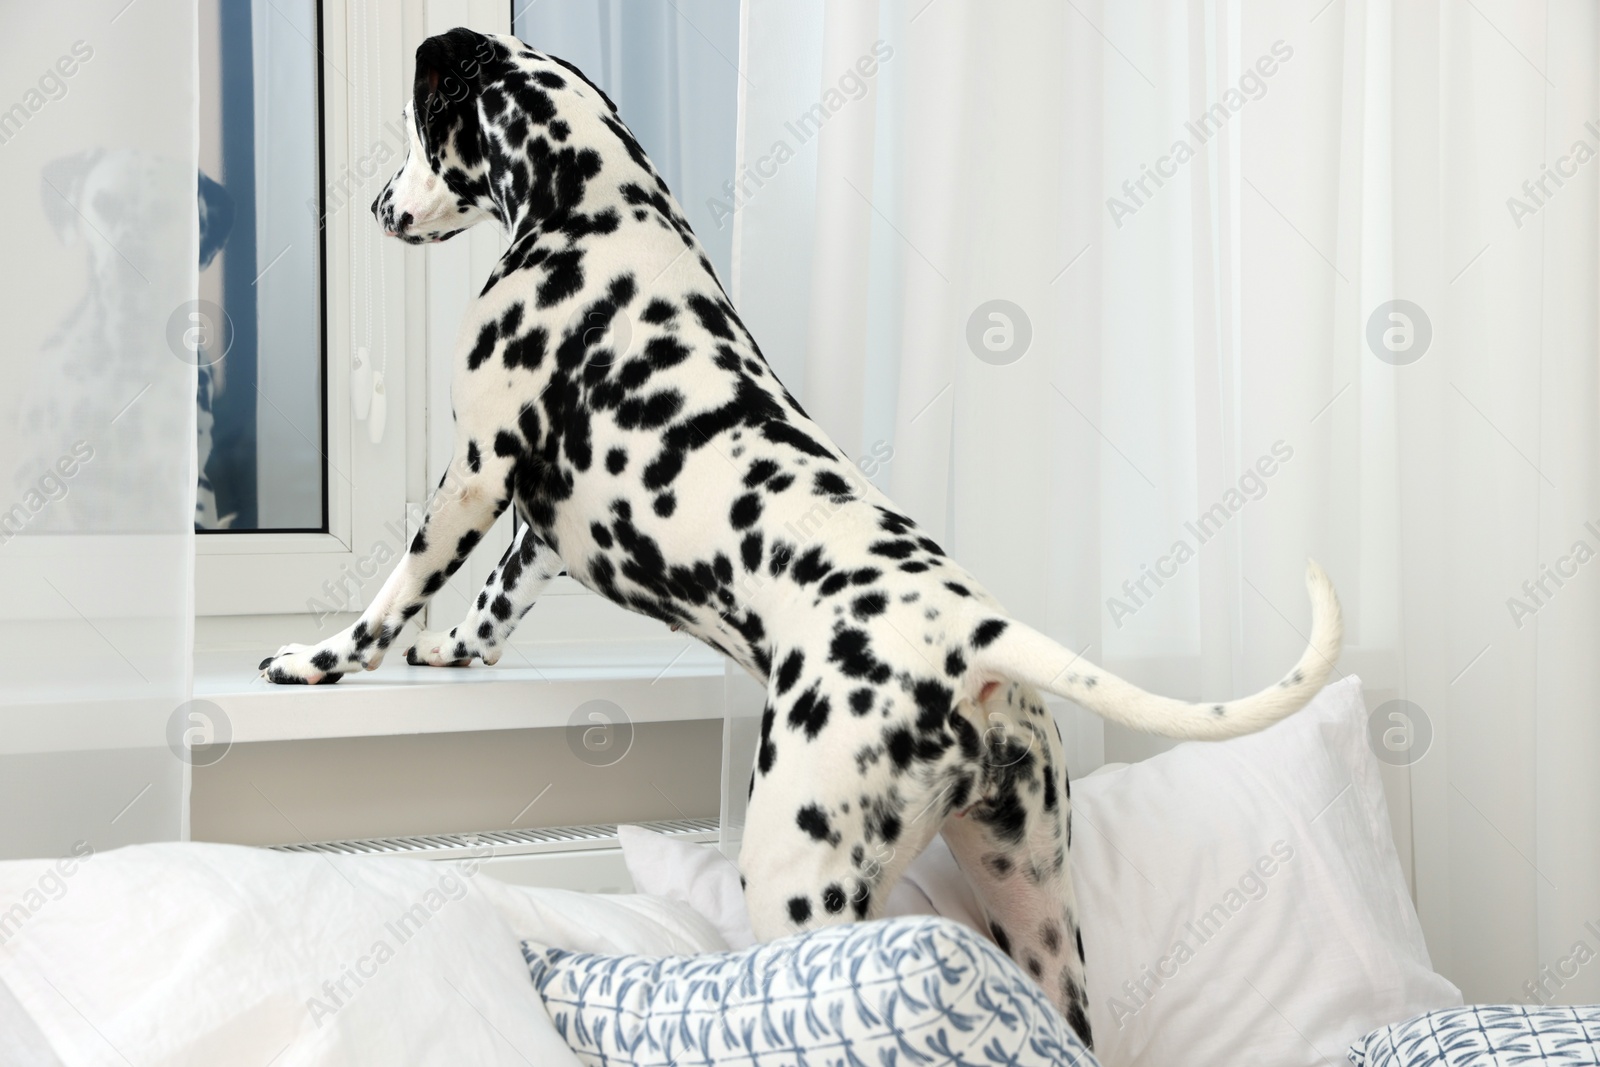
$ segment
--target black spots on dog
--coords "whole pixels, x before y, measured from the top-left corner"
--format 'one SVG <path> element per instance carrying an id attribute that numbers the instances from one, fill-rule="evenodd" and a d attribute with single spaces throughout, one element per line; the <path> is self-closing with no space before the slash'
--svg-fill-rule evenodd
<path id="1" fill-rule="evenodd" d="M 1053 812 L 1057 809 L 1059 802 L 1059 793 L 1054 768 L 1047 765 L 1043 768 L 1043 794 L 1042 801 L 1043 809 L 1047 812 Z"/>
<path id="2" fill-rule="evenodd" d="M 788 899 L 787 908 L 791 921 L 797 925 L 803 925 L 809 921 L 812 915 L 812 905 L 808 896 L 795 896 Z"/>
<path id="3" fill-rule="evenodd" d="M 547 70 L 538 70 L 532 76 L 540 85 L 546 88 L 559 90 L 566 87 L 566 81 L 557 73 Z"/>
<path id="4" fill-rule="evenodd" d="M 829 661 L 835 664 L 846 677 L 853 679 L 864 679 L 880 686 L 887 682 L 892 672 L 888 664 L 877 659 L 870 649 L 870 639 L 867 631 L 853 627 L 847 627 L 834 635 L 829 647 Z"/>
<path id="5" fill-rule="evenodd" d="M 502 336 L 509 337 L 514 336 L 520 327 L 524 312 L 524 305 L 522 301 L 516 301 L 510 305 L 502 316 L 499 325 L 499 331 Z"/>
<path id="6" fill-rule="evenodd" d="M 819 597 L 825 598 L 835 595 L 850 584 L 850 576 L 848 572 L 842 571 L 835 571 L 822 581 L 818 588 Z"/>
<path id="7" fill-rule="evenodd" d="M 997 880 L 1005 880 L 1015 871 L 1014 861 L 1004 853 L 992 852 L 984 855 L 981 860 L 983 867 Z"/>
<path id="8" fill-rule="evenodd" d="M 1027 809 L 1018 792 L 1016 785 L 1013 781 L 975 810 L 974 815 L 1002 841 L 1012 845 L 1020 845 L 1025 834 L 1027 822 Z"/>
<path id="9" fill-rule="evenodd" d="M 494 450 L 497 457 L 505 458 L 516 457 L 522 452 L 522 444 L 515 435 L 505 430 L 501 430 L 496 433 L 494 445 Z"/>
<path id="10" fill-rule="evenodd" d="M 930 680 L 922 680 L 915 684 L 912 691 L 914 700 L 918 709 L 918 716 L 916 722 L 918 729 L 925 733 L 941 730 L 953 704 L 953 693 L 950 688 L 938 682 Z"/>
<path id="11" fill-rule="evenodd" d="M 945 673 L 953 677 L 963 676 L 966 670 L 966 661 L 959 650 L 953 649 L 947 653 L 944 666 Z"/>
<path id="12" fill-rule="evenodd" d="M 590 533 L 597 545 L 603 549 L 609 549 L 615 544 L 611 532 L 605 526 L 598 522 L 593 522 L 590 526 Z"/>
<path id="13" fill-rule="evenodd" d="M 769 493 L 774 494 L 781 493 L 792 485 L 795 479 L 792 474 L 785 473 L 772 478 L 767 484 L 767 489 Z"/>
<path id="14" fill-rule="evenodd" d="M 338 657 L 332 650 L 323 650 L 314 654 L 310 659 L 311 665 L 321 671 L 327 672 L 338 663 Z"/>
<path id="15" fill-rule="evenodd" d="M 909 767 L 915 755 L 916 747 L 915 739 L 909 730 L 902 726 L 896 726 L 886 731 L 884 737 L 886 751 L 896 771 L 903 772 Z"/>
<path id="16" fill-rule="evenodd" d="M 808 549 L 796 560 L 791 577 L 796 584 L 804 586 L 823 578 L 833 569 L 831 564 L 824 559 L 822 547 L 817 544 Z"/>
<path id="17" fill-rule="evenodd" d="M 535 327 L 525 335 L 516 338 L 507 343 L 502 355 L 502 362 L 507 369 L 516 369 L 535 370 L 543 361 L 548 345 L 548 333 L 544 327 Z"/>
<path id="18" fill-rule="evenodd" d="M 658 495 L 654 500 L 653 507 L 655 514 L 662 518 L 669 518 L 674 514 L 677 502 L 674 492 L 668 491 Z"/>
<path id="19" fill-rule="evenodd" d="M 874 700 L 874 691 L 870 688 L 862 687 L 851 691 L 849 698 L 849 706 L 852 713 L 858 717 L 867 715 L 871 711 Z"/>
<path id="20" fill-rule="evenodd" d="M 831 459 L 835 458 L 834 453 L 808 434 L 788 422 L 778 421 L 770 421 L 761 425 L 762 436 L 776 444 L 786 445 L 804 454 L 820 458 Z"/>
<path id="21" fill-rule="evenodd" d="M 621 448 L 613 448 L 608 451 L 605 462 L 607 471 L 613 475 L 621 474 L 627 465 L 628 459 L 627 452 Z"/>
<path id="22" fill-rule="evenodd" d="M 970 639 L 971 645 L 976 649 L 982 649 L 991 644 L 1003 634 L 1009 624 L 1006 620 L 998 619 L 988 619 L 978 625 L 974 630 Z"/>
<path id="23" fill-rule="evenodd" d="M 744 479 L 744 485 L 748 488 L 753 488 L 766 481 L 778 472 L 780 468 L 776 463 L 768 459 L 757 459 L 749 468 Z"/>
<path id="24" fill-rule="evenodd" d="M 719 303 L 704 295 L 696 293 L 688 296 L 686 300 L 687 305 L 705 329 L 714 336 L 727 341 L 732 341 L 736 339 L 728 320 L 728 316 Z"/>
<path id="25" fill-rule="evenodd" d="M 990 925 L 990 932 L 997 946 L 1009 956 L 1011 952 L 1011 943 L 1008 934 L 1000 924 L 991 920 Z"/>
<path id="26" fill-rule="evenodd" d="M 891 795 L 865 798 L 862 808 L 862 832 L 864 839 L 870 843 L 878 841 L 891 846 L 897 844 L 902 833 L 901 804 L 897 794 L 891 791 Z"/>
<path id="27" fill-rule="evenodd" d="M 582 265 L 584 253 L 578 249 L 566 249 L 549 254 L 543 264 L 545 275 L 537 290 L 537 306 L 541 309 L 549 308 L 574 295 L 581 290 L 584 280 Z"/>
<path id="28" fill-rule="evenodd" d="M 916 547 L 914 542 L 908 539 L 896 539 L 873 542 L 867 549 L 870 553 L 892 559 L 901 560 L 907 559 L 914 552 Z"/>
<path id="29" fill-rule="evenodd" d="M 981 738 L 976 728 L 958 708 L 953 708 L 947 717 L 947 726 L 954 734 L 963 756 L 966 760 L 977 760 L 982 750 Z"/>
<path id="30" fill-rule="evenodd" d="M 831 883 L 822 891 L 822 900 L 825 910 L 830 914 L 839 914 L 845 908 L 847 900 L 844 890 L 838 883 Z"/>
<path id="31" fill-rule="evenodd" d="M 1075 935 L 1076 951 L 1080 963 L 1086 961 L 1081 931 L 1081 928 L 1075 930 L 1074 937 Z"/>
<path id="32" fill-rule="evenodd" d="M 1056 921 L 1047 919 L 1041 925 L 1039 935 L 1041 942 L 1047 951 L 1053 955 L 1059 954 L 1062 944 L 1062 934 L 1060 926 Z"/>
<path id="33" fill-rule="evenodd" d="M 865 859 L 865 849 L 863 845 L 858 843 L 853 846 L 851 850 L 850 857 L 852 865 L 858 869 L 862 867 Z"/>
<path id="34" fill-rule="evenodd" d="M 820 694 L 815 684 L 801 693 L 789 710 L 788 721 L 791 728 L 803 730 L 808 740 L 814 740 L 826 726 L 831 712 L 831 707 L 828 697 Z"/>
<path id="35" fill-rule="evenodd" d="M 410 553 L 414 555 L 419 555 L 427 551 L 428 544 L 425 525 L 424 528 L 418 530 L 412 541 L 410 548 Z"/>
<path id="36" fill-rule="evenodd" d="M 467 356 L 467 366 L 469 371 L 476 371 L 491 355 L 499 335 L 498 322 L 490 321 L 482 325 L 475 341 Z"/>
<path id="37" fill-rule="evenodd" d="M 870 887 L 865 883 L 858 883 L 851 901 L 853 913 L 858 920 L 865 920 L 870 911 L 872 896 Z"/>
<path id="38" fill-rule="evenodd" d="M 1068 1000 L 1068 1007 L 1065 1017 L 1069 1025 L 1084 1045 L 1089 1048 L 1093 1047 L 1090 1024 L 1082 1004 L 1077 1002 L 1084 996 L 1068 973 L 1063 970 L 1062 979 L 1063 990 Z"/>
<path id="39" fill-rule="evenodd" d="M 763 537 L 759 531 L 753 531 L 745 536 L 741 542 L 740 551 L 742 563 L 747 571 L 754 573 L 758 571 L 761 563 L 763 546 Z"/>
<path id="40" fill-rule="evenodd" d="M 880 529 L 897 536 L 905 534 L 915 529 L 914 523 L 905 516 L 887 509 L 879 505 L 879 509 L 882 513 L 879 522 Z"/>
<path id="41" fill-rule="evenodd" d="M 512 606 L 508 598 L 503 595 L 498 595 L 491 602 L 489 610 L 495 619 L 504 622 L 511 616 Z"/>
<path id="42" fill-rule="evenodd" d="M 836 847 L 841 841 L 841 835 L 833 828 L 827 815 L 819 805 L 809 804 L 798 809 L 796 821 L 798 827 L 815 841 L 823 842 Z"/>
<path id="43" fill-rule="evenodd" d="M 648 302 L 644 309 L 640 313 L 640 318 L 643 322 L 654 325 L 662 325 L 671 321 L 677 314 L 676 308 L 666 300 L 657 297 Z"/>
<path id="44" fill-rule="evenodd" d="M 476 632 L 480 640 L 488 640 L 493 636 L 494 630 L 494 624 L 487 620 L 480 624 Z"/>
<path id="45" fill-rule="evenodd" d="M 466 462 L 469 469 L 472 473 L 478 473 L 481 469 L 481 453 L 477 445 L 476 441 L 469 441 L 466 454 Z"/>
<path id="46" fill-rule="evenodd" d="M 481 539 L 481 534 L 477 531 L 468 531 L 459 538 L 456 550 L 457 557 L 465 557 L 474 549 Z"/>
<path id="47" fill-rule="evenodd" d="M 764 709 L 761 721 L 757 759 L 757 767 L 760 774 L 765 775 L 769 774 L 775 762 L 776 750 L 772 737 L 772 731 L 776 715 L 776 708 L 769 702 Z"/>
<path id="48" fill-rule="evenodd" d="M 837 503 L 851 498 L 853 494 L 850 484 L 839 474 L 830 470 L 818 470 L 813 478 L 813 494 L 818 495 L 829 496 Z"/>
<path id="49" fill-rule="evenodd" d="M 747 492 L 736 499 L 730 509 L 729 520 L 734 530 L 744 530 L 754 525 L 762 514 L 762 504 L 760 496 L 755 492 Z"/>
<path id="50" fill-rule="evenodd" d="M 876 591 L 858 596 L 853 602 L 851 608 L 852 615 L 859 621 L 864 622 L 883 613 L 887 608 L 887 597 L 883 594 Z"/>
<path id="51" fill-rule="evenodd" d="M 946 588 L 958 596 L 965 597 L 970 597 L 973 595 L 967 587 L 959 583 L 947 580 L 944 584 Z"/>
<path id="52" fill-rule="evenodd" d="M 1226 709 L 1224 705 L 1220 704 L 1212 705 L 1211 711 L 1213 715 L 1220 717 L 1226 715 Z"/>
<path id="53" fill-rule="evenodd" d="M 443 585 L 446 579 L 446 575 L 441 571 L 436 571 L 430 575 L 424 584 L 421 591 L 421 595 L 425 597 L 431 596 L 439 590 Z"/>
<path id="54" fill-rule="evenodd" d="M 798 679 L 803 669 L 805 657 L 800 649 L 796 648 L 787 655 L 780 666 L 776 680 L 777 693 L 781 696 L 786 694 L 794 685 Z"/>
<path id="55" fill-rule="evenodd" d="M 907 561 L 900 564 L 899 569 L 903 572 L 917 574 L 923 573 L 929 569 L 929 565 L 919 561 Z"/>
<path id="56" fill-rule="evenodd" d="M 1031 975 L 1037 980 L 1042 979 L 1043 975 L 1043 966 L 1040 960 L 1036 957 L 1030 954 L 1027 958 L 1026 963 L 1026 968 Z"/>

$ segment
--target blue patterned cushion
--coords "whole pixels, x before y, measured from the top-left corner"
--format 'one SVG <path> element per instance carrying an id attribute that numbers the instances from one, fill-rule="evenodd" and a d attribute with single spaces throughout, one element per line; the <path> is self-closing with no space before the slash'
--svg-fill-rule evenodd
<path id="1" fill-rule="evenodd" d="M 964 926 L 937 917 L 914 917 L 828 928 L 736 952 L 665 958 L 579 954 L 525 942 L 522 950 L 555 1026 L 584 1064 L 599 1067 L 767 1067 L 796 1064 L 822 1067 L 944 1067 L 955 1064 L 1018 1067 L 1095 1067 L 1095 1063 L 1036 984 L 991 944 Z"/>
<path id="2" fill-rule="evenodd" d="M 1435 1011 L 1373 1032 L 1351 1048 L 1348 1059 L 1358 1067 L 1497 1067 L 1502 1064 L 1557 1065 L 1561 1067 L 1593 1067 L 1600 1064 L 1600 1006 L 1562 1007 L 1469 1006 Z"/>

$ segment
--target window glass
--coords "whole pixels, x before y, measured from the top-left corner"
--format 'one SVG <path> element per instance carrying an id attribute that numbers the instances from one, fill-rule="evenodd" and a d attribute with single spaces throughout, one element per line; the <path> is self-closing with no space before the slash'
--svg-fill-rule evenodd
<path id="1" fill-rule="evenodd" d="M 201 0 L 199 130 L 201 239 L 200 307 L 188 338 L 201 369 L 199 384 L 199 465 L 196 528 L 203 531 L 321 531 L 326 529 L 325 376 L 322 268 L 319 58 L 320 6 L 315 0 Z"/>

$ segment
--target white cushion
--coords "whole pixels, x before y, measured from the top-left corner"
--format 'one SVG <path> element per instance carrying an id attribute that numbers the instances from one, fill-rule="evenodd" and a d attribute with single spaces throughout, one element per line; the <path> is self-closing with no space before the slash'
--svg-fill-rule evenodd
<path id="1" fill-rule="evenodd" d="M 1502 1063 L 1531 1067 L 1595 1067 L 1600 1064 L 1600 1006 L 1538 1006 L 1500 1005 L 1461 1007 L 1439 1011 L 1377 1030 L 1350 1048 L 1349 1061 L 1359 1067 L 1499 1067 Z"/>
<path id="2" fill-rule="evenodd" d="M 1394 846 L 1377 761 L 1369 749 L 1360 681 L 1352 676 L 1326 687 L 1307 708 L 1261 733 L 1218 743 L 1188 743 L 1138 764 L 1074 783 L 1073 871 L 1080 901 L 1096 1052 L 1109 1067 L 1236 1067 L 1240 1064 L 1317 1067 L 1341 1061 L 1350 1044 L 1376 1028 L 1428 1010 L 1461 1004 L 1460 991 L 1433 971 Z"/>
<path id="3" fill-rule="evenodd" d="M 745 1067 L 798 1064 L 1038 1065 L 1044 1067 L 1094 1067 L 1094 1062 L 1035 984 L 989 942 L 962 925 L 930 916 L 826 928 L 737 952 L 666 958 L 577 954 L 532 943 L 523 946 L 532 976 L 556 1025 L 584 1064 L 599 1067 Z"/>
<path id="4" fill-rule="evenodd" d="M 196 1065 L 273 1062 L 273 1067 L 343 1067 L 355 1063 L 577 1067 L 573 1055 L 550 1024 L 518 948 L 524 937 L 582 950 L 660 954 L 714 951 L 726 946 L 705 921 L 670 901 L 509 887 L 488 877 L 475 862 L 294 854 L 222 845 L 170 844 L 130 847 L 75 860 L 64 875 L 59 861 L 0 862 L 0 1063 L 48 1063 L 41 1044 L 66 1063 Z M 30 1037 L 12 1027 L 24 1011 L 36 1028 Z"/>

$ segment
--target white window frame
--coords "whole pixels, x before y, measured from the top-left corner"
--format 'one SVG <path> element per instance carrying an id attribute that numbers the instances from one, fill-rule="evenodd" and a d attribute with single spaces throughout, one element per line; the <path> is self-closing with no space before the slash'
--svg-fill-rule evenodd
<path id="1" fill-rule="evenodd" d="M 489 32 L 508 33 L 510 14 L 504 3 L 488 0 L 322 0 L 322 79 L 324 187 L 341 191 L 338 209 L 325 208 L 326 396 L 328 533 L 249 532 L 196 536 L 196 614 L 203 615 L 319 614 L 331 607 L 363 608 L 393 565 L 372 563 L 378 546 L 387 546 L 387 558 L 404 550 L 418 514 L 437 479 L 429 430 L 429 399 L 438 404 L 436 382 L 444 376 L 443 406 L 432 409 L 448 413 L 448 344 L 461 315 L 444 324 L 447 342 L 441 347 L 429 325 L 431 290 L 427 275 L 427 258 L 380 234 L 366 211 L 367 197 L 396 166 L 404 145 L 393 144 L 376 177 L 345 185 L 351 166 L 370 163 L 374 145 L 354 145 L 357 127 L 350 109 L 360 101 L 350 90 L 362 76 L 378 82 L 372 115 L 379 127 L 391 126 L 409 98 L 412 60 L 417 45 L 437 26 L 469 25 Z M 372 327 L 378 337 L 386 328 L 390 351 L 385 371 L 389 415 L 383 441 L 371 444 L 366 425 L 353 419 L 350 402 L 351 324 L 366 317 L 365 292 L 357 289 L 352 257 L 364 252 L 360 242 L 369 242 L 374 265 L 381 256 L 387 292 L 373 292 Z M 358 16 L 376 30 L 382 61 L 365 70 L 351 29 Z M 475 243 L 498 240 L 494 234 L 472 235 Z M 323 591 L 328 587 L 345 590 L 336 599 Z M 360 575 L 359 591 L 347 576 Z"/>

